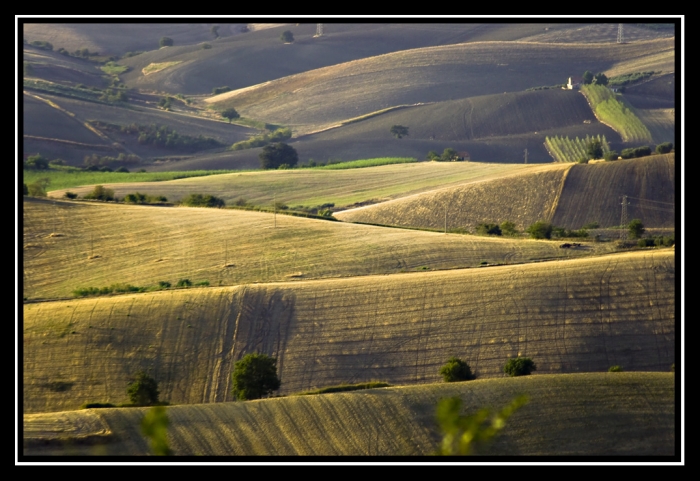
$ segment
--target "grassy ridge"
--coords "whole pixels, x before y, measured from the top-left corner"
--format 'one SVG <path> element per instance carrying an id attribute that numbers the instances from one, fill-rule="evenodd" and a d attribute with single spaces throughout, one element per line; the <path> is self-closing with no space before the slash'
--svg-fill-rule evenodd
<path id="1" fill-rule="evenodd" d="M 43 178 L 49 178 L 49 190 L 60 190 L 73 188 L 86 185 L 134 183 L 168 181 L 178 179 L 224 174 L 238 171 L 210 171 L 206 170 L 194 171 L 144 172 L 134 172 L 124 173 L 74 170 L 53 168 L 48 170 L 23 170 L 23 182 L 29 184 Z"/>
<path id="2" fill-rule="evenodd" d="M 520 355 L 534 358 L 538 374 L 604 372 L 612 365 L 622 365 L 626 371 L 668 371 L 675 358 L 675 256 L 672 248 L 570 260 L 473 269 L 237 286 L 181 289 L 107 297 L 24 304 L 23 311 L 23 404 L 26 413 L 74 409 L 88 402 L 124 403 L 126 385 L 131 374 L 141 369 L 156 374 L 162 398 L 175 404 L 231 401 L 229 377 L 234 362 L 249 352 L 263 352 L 276 357 L 283 395 L 343 384 L 353 384 L 381 380 L 397 386 L 439 382 L 439 369 L 451 355 L 466 359 L 477 378 L 503 377 L 502 367 L 507 359 Z M 58 391 L 46 388 L 47 379 L 71 384 L 69 390 Z M 423 247 L 434 253 L 444 252 L 444 247 L 435 244 Z"/>
<path id="3" fill-rule="evenodd" d="M 408 163 L 413 163 L 418 161 L 414 158 L 386 158 L 363 159 L 322 166 L 316 168 L 323 170 L 342 170 L 359 168 L 374 167 L 378 166 Z"/>
<path id="4" fill-rule="evenodd" d="M 598 118 L 609 125 L 619 133 L 625 142 L 651 142 L 652 138 L 651 134 L 647 128 L 632 111 L 629 106 L 618 100 L 613 92 L 606 87 L 598 85 L 584 85 L 581 90 L 588 99 Z"/>
<path id="5" fill-rule="evenodd" d="M 168 442 L 176 455 L 239 456 L 325 456 L 432 455 L 441 437 L 434 419 L 435 406 L 440 398 L 460 396 L 468 414 L 486 406 L 501 408 L 522 392 L 527 393 L 530 401 L 511 417 L 492 445 L 479 450 L 477 454 L 493 455 L 670 456 L 675 453 L 675 393 L 673 375 L 669 373 L 623 373 L 532 376 L 525 378 L 478 380 L 466 383 L 437 384 L 313 396 L 294 397 L 251 402 L 168 407 Z M 24 455 L 96 454 L 119 455 L 142 455 L 149 452 L 148 444 L 137 428 L 148 408 L 130 408 L 24 415 Z M 81 436 L 103 441 L 97 445 L 73 444 L 69 440 Z M 64 444 L 56 441 L 56 431 L 69 438 Z"/>
<path id="6" fill-rule="evenodd" d="M 357 203 L 398 197 L 442 186 L 483 179 L 528 168 L 529 166 L 480 163 L 472 162 L 466 163 L 416 162 L 401 164 L 376 166 L 371 168 L 343 169 L 343 163 L 332 169 L 321 168 L 241 172 L 205 178 L 159 183 L 114 184 L 109 186 L 120 197 L 135 190 L 152 195 L 161 195 L 173 200 L 177 200 L 191 193 L 208 193 L 221 198 L 230 204 L 242 197 L 255 205 L 271 206 L 276 200 L 291 206 L 296 205 L 314 206 L 333 202 L 337 208 Z M 74 190 L 82 195 L 92 188 L 86 187 Z M 59 197 L 64 194 L 59 191 L 54 194 Z"/>

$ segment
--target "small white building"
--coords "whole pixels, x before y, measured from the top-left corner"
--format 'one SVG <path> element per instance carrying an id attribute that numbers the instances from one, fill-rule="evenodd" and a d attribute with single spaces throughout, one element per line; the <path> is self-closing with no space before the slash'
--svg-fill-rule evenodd
<path id="1" fill-rule="evenodd" d="M 572 76 L 568 78 L 567 89 L 579 89 L 583 83 L 583 78 L 579 76 Z"/>

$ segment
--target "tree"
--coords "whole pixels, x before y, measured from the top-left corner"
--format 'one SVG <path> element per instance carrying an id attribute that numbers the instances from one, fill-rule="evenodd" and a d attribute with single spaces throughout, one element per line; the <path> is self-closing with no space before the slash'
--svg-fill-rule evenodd
<path id="1" fill-rule="evenodd" d="M 584 72 L 583 77 L 583 83 L 586 84 L 591 84 L 593 80 L 594 76 L 593 73 L 587 70 L 587 71 Z"/>
<path id="2" fill-rule="evenodd" d="M 172 38 L 167 37 L 163 36 L 165 37 L 161 37 L 159 44 L 161 47 L 168 46 L 173 46 L 174 44 L 174 42 Z"/>
<path id="3" fill-rule="evenodd" d="M 93 190 L 93 191 L 89 193 L 84 196 L 85 199 L 93 199 L 98 200 L 109 201 L 114 200 L 114 190 L 107 188 L 105 188 L 101 185 L 96 185 Z"/>
<path id="4" fill-rule="evenodd" d="M 393 125 L 390 129 L 390 133 L 396 137 L 396 138 L 400 139 L 404 136 L 408 136 L 408 127 L 400 125 Z"/>
<path id="5" fill-rule="evenodd" d="M 597 138 L 593 138 L 589 140 L 586 146 L 586 151 L 589 158 L 594 159 L 598 159 L 603 157 L 603 148 L 600 140 L 596 139 Z"/>
<path id="6" fill-rule="evenodd" d="M 655 149 L 657 153 L 662 154 L 671 152 L 673 145 L 671 142 L 663 142 L 665 143 L 658 144 Z"/>
<path id="7" fill-rule="evenodd" d="M 553 228 L 552 224 L 542 221 L 538 221 L 527 227 L 526 231 L 532 238 L 537 239 L 551 239 L 552 232 Z"/>
<path id="8" fill-rule="evenodd" d="M 441 156 L 441 160 L 444 161 L 453 161 L 457 159 L 458 155 L 456 150 L 452 148 L 445 148 Z"/>
<path id="9" fill-rule="evenodd" d="M 239 113 L 237 112 L 235 108 L 228 108 L 221 112 L 222 117 L 223 117 L 229 120 L 229 124 L 233 119 L 236 119 L 240 117 Z"/>
<path id="10" fill-rule="evenodd" d="M 634 219 L 629 222 L 628 227 L 628 231 L 631 238 L 640 238 L 645 231 L 644 226 L 640 219 Z"/>
<path id="11" fill-rule="evenodd" d="M 38 197 L 47 197 L 46 189 L 50 183 L 50 178 L 41 178 L 34 182 L 27 185 L 27 192 L 29 196 Z"/>
<path id="12" fill-rule="evenodd" d="M 285 30 L 280 36 L 280 40 L 284 42 L 285 43 L 290 43 L 294 42 L 294 37 L 292 32 L 288 30 Z"/>
<path id="13" fill-rule="evenodd" d="M 28 157 L 25 166 L 30 169 L 40 170 L 44 170 L 48 169 L 49 165 L 49 160 L 38 154 Z"/>
<path id="14" fill-rule="evenodd" d="M 468 364 L 463 360 L 453 356 L 441 367 L 440 372 L 445 382 L 454 382 L 470 380 L 474 377 Z"/>
<path id="15" fill-rule="evenodd" d="M 239 400 L 248 400 L 259 399 L 271 393 L 279 388 L 281 383 L 277 376 L 276 359 L 261 353 L 250 353 L 245 356 L 234 364 L 234 370 L 232 376 L 233 385 L 232 390 L 233 397 Z"/>
<path id="16" fill-rule="evenodd" d="M 219 37 L 219 28 L 221 28 L 217 25 L 215 25 L 211 27 L 211 32 L 213 35 L 215 39 Z"/>
<path id="17" fill-rule="evenodd" d="M 481 223 L 476 226 L 476 232 L 481 235 L 502 235 L 502 231 L 499 225 L 491 223 Z"/>
<path id="18" fill-rule="evenodd" d="M 434 151 L 429 151 L 426 158 L 427 158 L 427 160 L 435 161 L 439 161 L 440 160 L 440 156 Z"/>
<path id="19" fill-rule="evenodd" d="M 518 357 L 514 359 L 509 359 L 507 363 L 503 366 L 503 372 L 507 374 L 512 377 L 525 375 L 529 375 L 532 371 L 536 370 L 536 366 L 533 361 L 529 358 Z"/>
<path id="20" fill-rule="evenodd" d="M 23 195 L 28 195 L 29 193 L 28 188 L 26 183 L 24 183 L 23 186 Z"/>
<path id="21" fill-rule="evenodd" d="M 131 403 L 138 406 L 148 406 L 158 403 L 159 392 L 157 382 L 143 371 L 139 371 L 128 385 L 127 392 L 129 396 Z"/>
<path id="22" fill-rule="evenodd" d="M 275 169 L 284 164 L 291 166 L 295 166 L 298 161 L 298 154 L 294 148 L 282 142 L 278 142 L 278 143 L 265 146 L 259 156 L 261 164 L 261 168 L 266 169 Z"/>
<path id="23" fill-rule="evenodd" d="M 593 80 L 593 84 L 600 85 L 604 86 L 608 84 L 608 79 L 606 75 L 602 73 L 597 73 L 599 74 L 596 74 Z"/>

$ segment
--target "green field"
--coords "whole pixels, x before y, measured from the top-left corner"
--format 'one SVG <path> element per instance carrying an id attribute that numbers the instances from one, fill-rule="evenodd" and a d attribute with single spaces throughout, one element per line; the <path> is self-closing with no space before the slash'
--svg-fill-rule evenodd
<path id="1" fill-rule="evenodd" d="M 617 99 L 615 94 L 611 90 L 604 86 L 596 85 L 586 85 L 580 90 L 585 94 L 597 116 L 602 121 L 609 125 L 619 133 L 625 142 L 652 142 L 652 136 L 648 129 L 636 115 L 632 109 L 630 104 L 626 104 L 623 99 Z"/>

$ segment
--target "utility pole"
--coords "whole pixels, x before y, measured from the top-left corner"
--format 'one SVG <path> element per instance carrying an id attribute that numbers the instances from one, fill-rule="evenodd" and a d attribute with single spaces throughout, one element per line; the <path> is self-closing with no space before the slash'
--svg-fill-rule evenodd
<path id="1" fill-rule="evenodd" d="M 91 242 L 90 251 L 90 257 L 94 256 L 93 255 L 93 235 L 91 232 L 91 240 L 90 244 Z"/>
<path id="2" fill-rule="evenodd" d="M 526 147 L 524 151 L 524 163 L 527 164 L 528 155 L 528 151 Z"/>
<path id="3" fill-rule="evenodd" d="M 323 36 L 323 25 L 322 23 L 318 23 L 317 26 L 316 35 L 315 33 L 314 37 L 319 37 Z"/>
<path id="4" fill-rule="evenodd" d="M 627 200 L 627 196 L 623 194 L 622 199 L 622 204 L 621 217 L 621 224 L 620 239 L 626 238 L 626 231 L 625 227 L 627 223 L 627 206 L 630 204 Z"/>
<path id="5" fill-rule="evenodd" d="M 276 230 L 276 211 L 277 207 L 276 200 L 276 193 L 275 191 L 274 198 L 274 227 Z"/>
<path id="6" fill-rule="evenodd" d="M 225 245 L 225 260 L 224 267 L 227 267 L 228 265 L 227 259 L 228 247 L 228 240 L 226 240 Z"/>
<path id="7" fill-rule="evenodd" d="M 623 29 L 623 25 L 621 22 L 618 26 L 617 43 L 620 44 L 624 43 Z"/>

